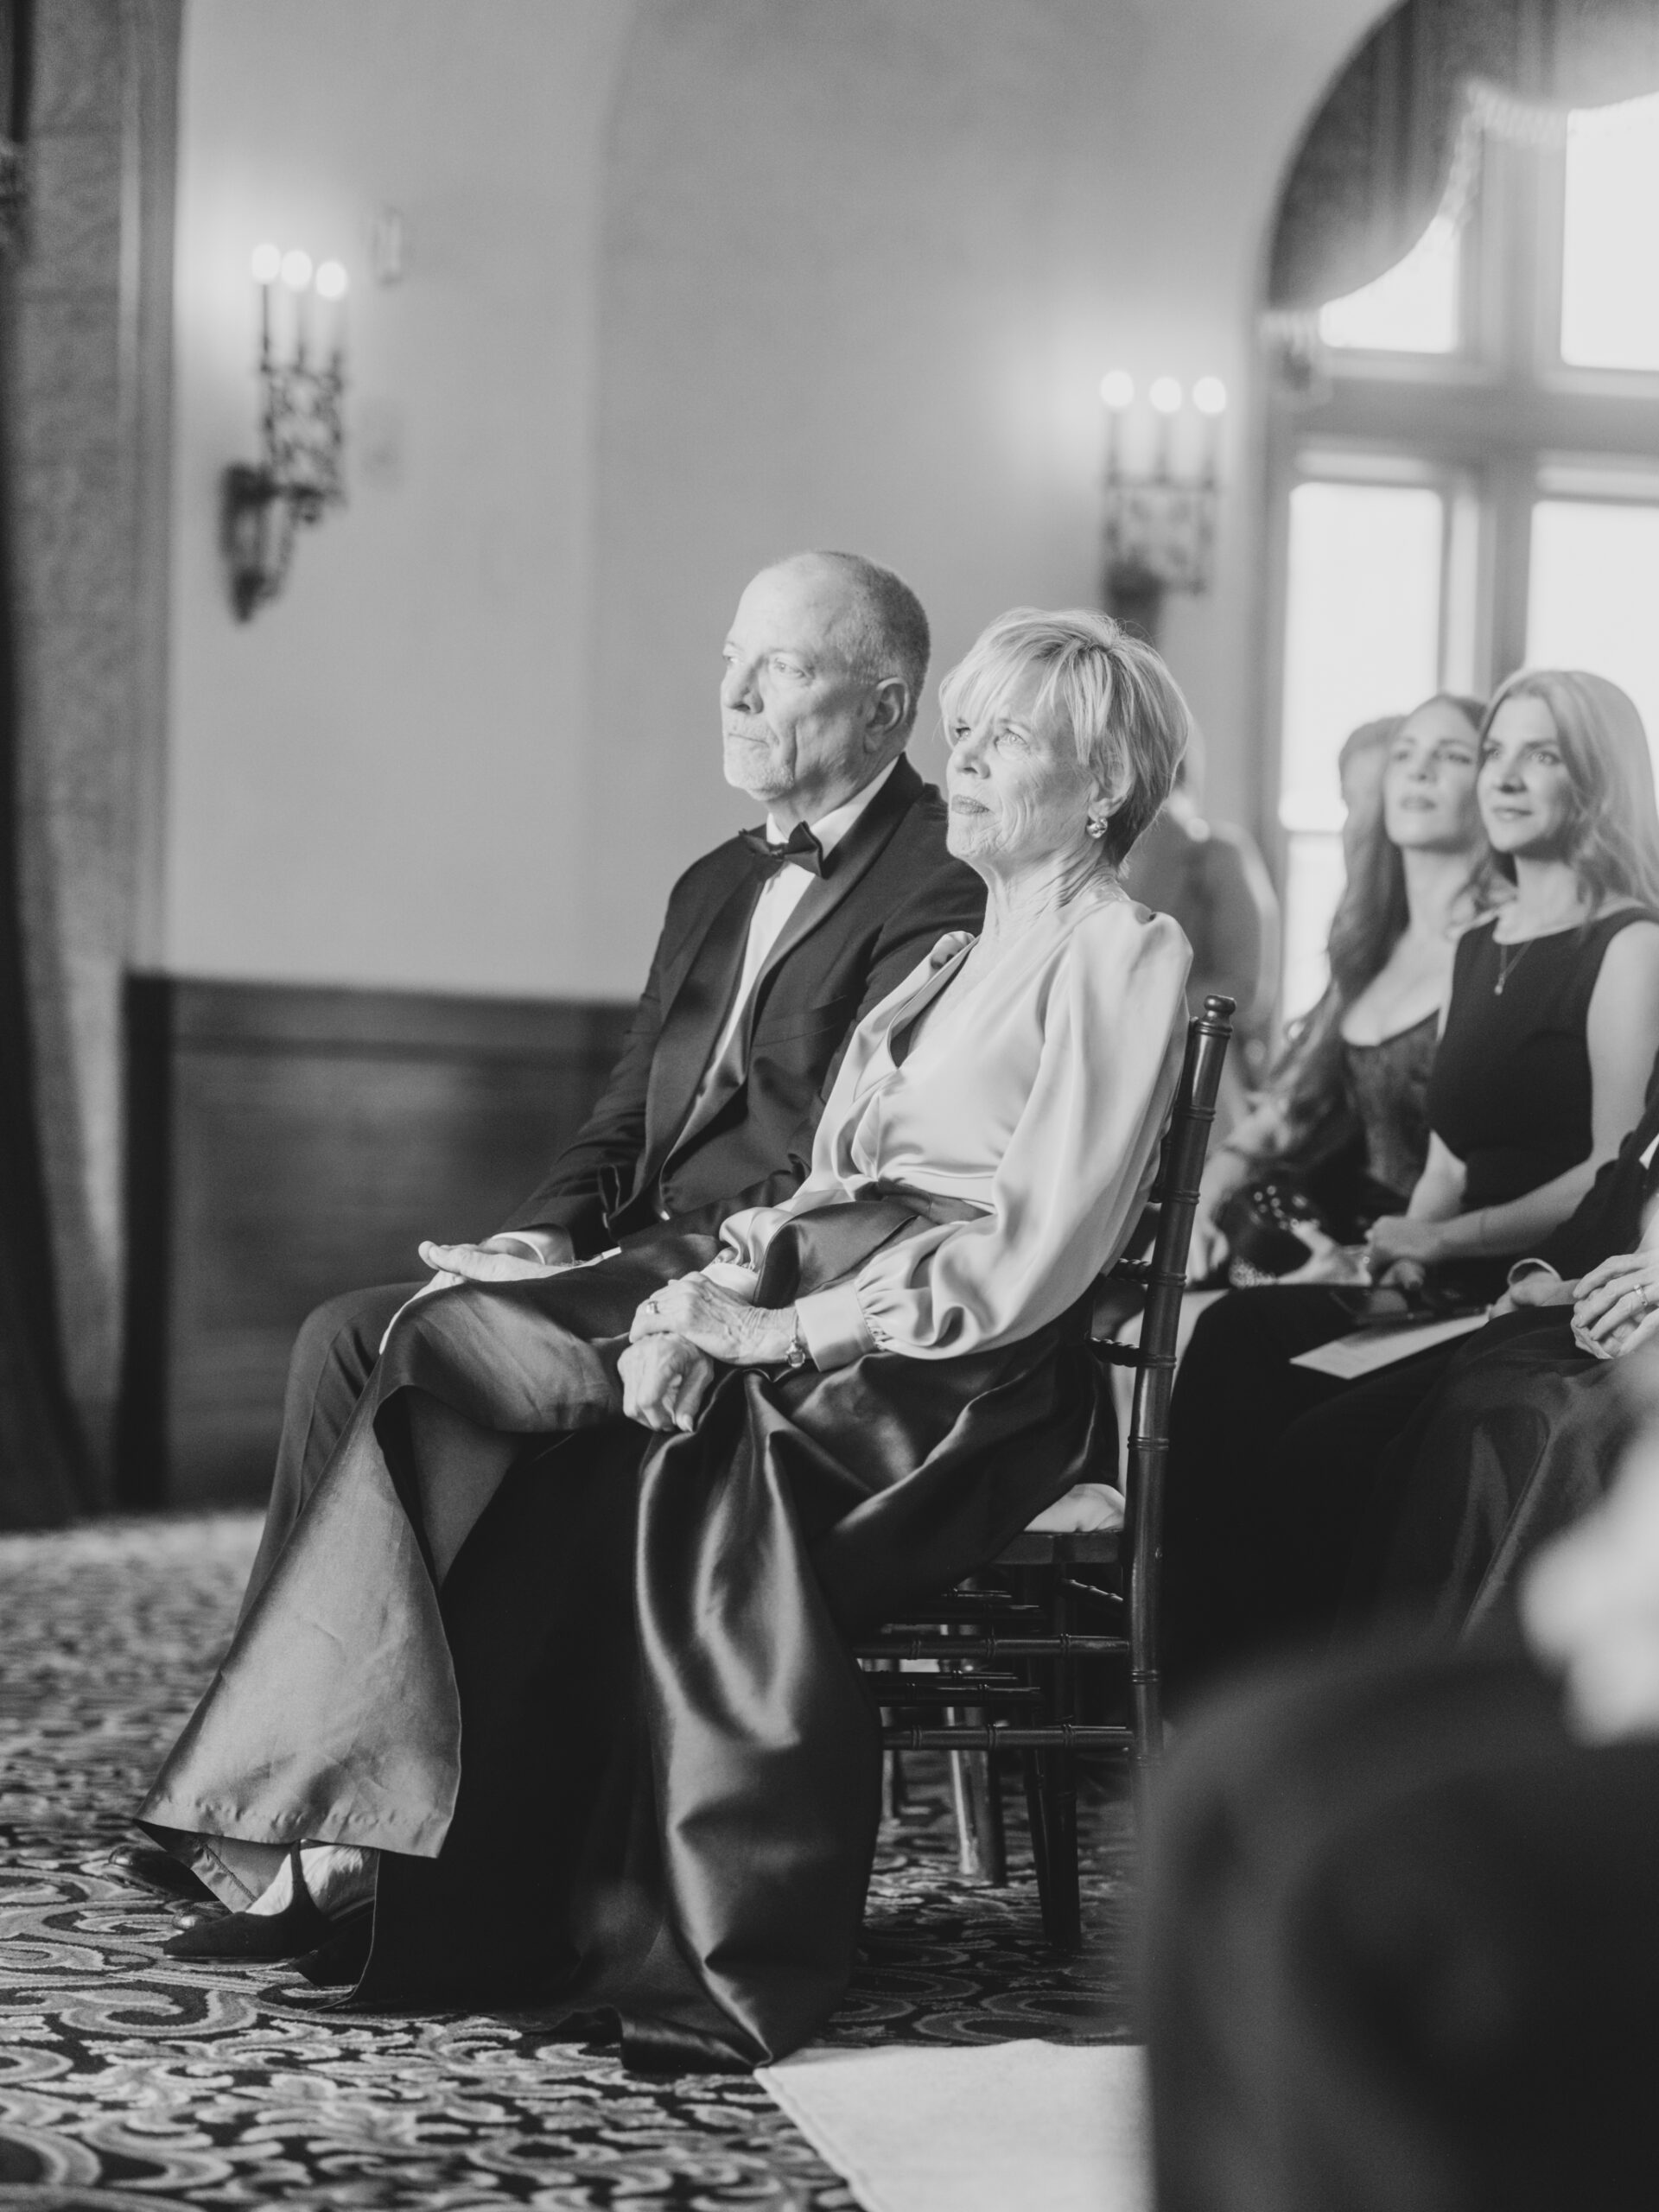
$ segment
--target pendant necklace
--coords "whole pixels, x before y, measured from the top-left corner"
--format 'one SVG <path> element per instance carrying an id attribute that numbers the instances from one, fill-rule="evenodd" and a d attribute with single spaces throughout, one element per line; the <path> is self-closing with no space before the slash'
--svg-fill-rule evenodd
<path id="1" fill-rule="evenodd" d="M 1498 940 L 1499 961 L 1499 974 L 1493 986 L 1493 995 L 1503 996 L 1509 978 L 1536 941 L 1535 938 L 1529 938 L 1515 948 Z M 1512 949 L 1515 956 L 1512 961 L 1508 957 Z"/>

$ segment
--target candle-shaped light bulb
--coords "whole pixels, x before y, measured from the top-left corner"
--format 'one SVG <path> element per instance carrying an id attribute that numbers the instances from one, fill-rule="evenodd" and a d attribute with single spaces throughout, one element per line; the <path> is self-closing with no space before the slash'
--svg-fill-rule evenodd
<path id="1" fill-rule="evenodd" d="M 1155 378 L 1148 390 L 1148 398 L 1159 418 L 1159 433 L 1156 459 L 1156 474 L 1161 479 L 1166 479 L 1170 472 L 1173 418 L 1180 409 L 1182 399 L 1181 387 L 1177 378 L 1166 375 Z"/>
<path id="2" fill-rule="evenodd" d="M 1204 481 L 1212 486 L 1217 480 L 1220 443 L 1220 420 L 1225 410 L 1227 398 L 1225 386 L 1219 378 L 1211 375 L 1200 378 L 1193 386 L 1192 396 L 1194 406 L 1205 419 L 1205 433 L 1203 459 Z"/>
<path id="3" fill-rule="evenodd" d="M 323 304 L 323 318 L 319 350 L 328 358 L 333 374 L 338 378 L 342 370 L 345 313 L 344 303 L 349 286 L 348 274 L 340 262 L 330 259 L 318 265 L 314 283 L 319 299 Z"/>
<path id="4" fill-rule="evenodd" d="M 313 264 L 309 254 L 296 247 L 283 254 L 280 277 L 285 289 L 294 296 L 295 366 L 303 368 L 306 360 L 308 328 L 308 296 L 312 283 Z"/>
<path id="5" fill-rule="evenodd" d="M 1125 370 L 1116 369 L 1107 372 L 1100 381 L 1099 396 L 1107 413 L 1106 447 L 1106 473 L 1109 486 L 1117 481 L 1120 462 L 1121 420 L 1133 403 L 1135 393 L 1134 378 Z"/>
<path id="6" fill-rule="evenodd" d="M 256 247 L 251 258 L 251 275 L 259 289 L 261 364 L 269 365 L 270 348 L 270 289 L 279 275 L 282 263 L 282 249 L 268 241 Z"/>

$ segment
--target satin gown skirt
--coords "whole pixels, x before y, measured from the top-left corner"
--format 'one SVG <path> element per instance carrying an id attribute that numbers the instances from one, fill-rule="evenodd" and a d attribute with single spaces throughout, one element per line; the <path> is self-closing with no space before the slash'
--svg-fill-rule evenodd
<path id="1" fill-rule="evenodd" d="M 626 2057 L 640 2065 L 748 2067 L 798 2048 L 835 2006 L 850 1974 L 880 1807 L 879 1718 L 846 1639 L 984 1563 L 1109 1446 L 1111 1412 L 1087 1344 L 1088 1302 L 1020 1344 L 951 1361 L 874 1353 L 830 1373 L 728 1370 L 692 1433 L 658 1437 L 621 1418 L 615 1363 L 633 1307 L 663 1277 L 645 1249 L 536 1284 L 442 1292 L 401 1317 L 340 1444 L 141 1812 L 145 1825 L 189 1856 L 228 1902 L 243 1903 L 251 1867 L 301 1838 L 355 1844 L 381 1852 L 372 1949 L 354 1995 L 363 2004 L 506 2002 L 561 2015 L 604 2009 L 620 2016 Z M 437 1592 L 429 1571 L 409 1453 L 406 1391 L 416 1387 L 525 1445 Z M 773 1248 L 760 1301 L 773 1304 L 849 1273 L 874 1246 L 915 1226 L 916 1211 L 889 1199 L 835 1208 L 791 1225 Z"/>

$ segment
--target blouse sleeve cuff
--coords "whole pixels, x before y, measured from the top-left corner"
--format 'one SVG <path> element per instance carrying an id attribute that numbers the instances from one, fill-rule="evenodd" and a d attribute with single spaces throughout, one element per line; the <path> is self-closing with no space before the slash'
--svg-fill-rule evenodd
<path id="1" fill-rule="evenodd" d="M 876 1349 L 876 1341 L 864 1318 L 853 1284 L 842 1283 L 798 1298 L 795 1308 L 801 1335 L 814 1364 L 823 1371 L 846 1365 Z"/>

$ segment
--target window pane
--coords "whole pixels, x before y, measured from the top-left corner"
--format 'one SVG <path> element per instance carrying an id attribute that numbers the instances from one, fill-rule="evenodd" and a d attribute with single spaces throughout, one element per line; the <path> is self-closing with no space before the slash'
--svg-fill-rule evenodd
<path id="1" fill-rule="evenodd" d="M 1577 111 L 1569 119 L 1566 167 L 1560 350 L 1563 361 L 1577 365 L 1659 371 L 1659 96 L 1624 104 L 1617 108 Z"/>
<path id="2" fill-rule="evenodd" d="M 1287 936 L 1281 997 L 1283 1018 L 1288 1021 L 1306 1012 L 1320 996 L 1329 978 L 1325 951 L 1331 922 L 1345 880 L 1341 841 L 1337 833 L 1300 833 L 1287 839 L 1286 889 Z"/>
<path id="3" fill-rule="evenodd" d="M 1584 669 L 1609 677 L 1629 691 L 1642 714 L 1652 746 L 1659 747 L 1659 506 L 1546 499 L 1534 505 L 1527 654 L 1532 664 Z"/>
<path id="4" fill-rule="evenodd" d="M 1369 285 L 1321 308 L 1318 328 L 1327 346 L 1434 353 L 1455 351 L 1459 340 L 1459 237 L 1454 226 L 1436 219 L 1405 258 Z"/>
<path id="5" fill-rule="evenodd" d="M 1333 899 L 1330 837 L 1343 822 L 1336 762 L 1345 737 L 1362 722 L 1410 709 L 1433 692 L 1439 677 L 1443 499 L 1428 487 L 1305 482 L 1291 496 L 1280 816 L 1287 830 L 1317 834 L 1298 863 L 1299 838 L 1291 840 L 1292 867 L 1286 884 L 1286 1009 L 1323 974 L 1324 943 Z"/>

